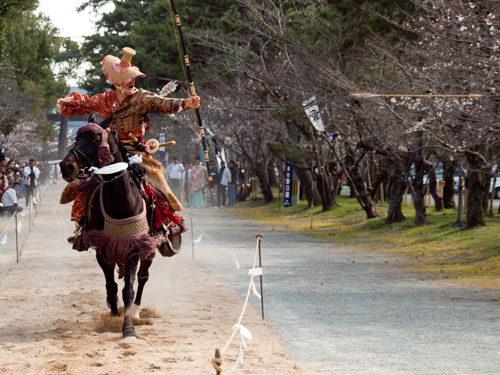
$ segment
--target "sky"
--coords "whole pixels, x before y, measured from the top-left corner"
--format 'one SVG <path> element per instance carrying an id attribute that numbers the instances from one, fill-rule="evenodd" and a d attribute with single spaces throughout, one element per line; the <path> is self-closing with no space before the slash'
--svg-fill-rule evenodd
<path id="1" fill-rule="evenodd" d="M 85 35 L 89 35 L 95 32 L 94 23 L 90 20 L 93 18 L 87 11 L 85 12 L 78 13 L 76 9 L 82 4 L 84 0 L 67 0 L 63 1 L 57 0 L 39 0 L 39 5 L 38 10 L 50 18 L 53 25 L 58 28 L 60 32 L 60 36 L 68 37 L 80 43 L 82 42 Z"/>
<path id="2" fill-rule="evenodd" d="M 63 37 L 68 37 L 80 44 L 84 41 L 84 36 L 96 33 L 95 22 L 97 16 L 87 9 L 85 12 L 77 12 L 77 9 L 85 0 L 39 0 L 39 4 L 38 11 L 49 17 L 53 25 L 59 29 L 59 35 Z M 113 7 L 112 3 L 101 10 L 105 12 L 110 11 Z M 71 79 L 67 82 L 72 86 L 76 86 L 76 79 Z M 80 74 L 85 71 L 83 66 Z"/>

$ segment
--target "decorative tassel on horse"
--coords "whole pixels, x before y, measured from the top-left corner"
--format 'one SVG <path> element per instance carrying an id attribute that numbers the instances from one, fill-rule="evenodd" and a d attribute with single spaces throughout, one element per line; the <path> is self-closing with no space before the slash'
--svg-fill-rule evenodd
<path id="1" fill-rule="evenodd" d="M 146 203 L 143 202 L 143 211 L 138 215 L 125 219 L 114 219 L 107 215 L 104 208 L 102 189 L 101 188 L 100 199 L 101 211 L 105 220 L 104 230 L 92 230 L 87 233 L 85 237 L 87 243 L 98 251 L 102 253 L 103 258 L 110 264 L 118 263 L 120 279 L 124 276 L 125 266 L 129 257 L 136 248 L 139 252 L 139 256 L 142 261 L 154 259 L 156 247 L 163 243 L 164 239 L 161 235 L 153 236 L 149 234 L 149 226 L 147 220 L 147 214 Z"/>

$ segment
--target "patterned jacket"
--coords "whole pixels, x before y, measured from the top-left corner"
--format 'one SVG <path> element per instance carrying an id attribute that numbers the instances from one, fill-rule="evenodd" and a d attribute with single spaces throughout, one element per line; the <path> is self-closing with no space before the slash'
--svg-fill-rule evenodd
<path id="1" fill-rule="evenodd" d="M 123 103 L 119 103 L 114 90 L 107 91 L 90 97 L 75 91 L 64 99 L 72 98 L 72 102 L 68 104 L 58 103 L 60 113 L 65 116 L 77 116 L 88 115 L 94 112 L 98 112 L 102 117 L 106 118 L 113 114 L 113 120 L 112 129 L 117 130 L 119 139 L 123 140 L 129 138 L 129 131 L 138 137 L 142 136 L 149 128 L 146 117 L 147 113 L 154 113 L 167 114 L 176 113 L 182 111 L 184 107 L 185 100 L 162 97 L 154 93 L 139 88 L 135 93 L 125 99 Z"/>

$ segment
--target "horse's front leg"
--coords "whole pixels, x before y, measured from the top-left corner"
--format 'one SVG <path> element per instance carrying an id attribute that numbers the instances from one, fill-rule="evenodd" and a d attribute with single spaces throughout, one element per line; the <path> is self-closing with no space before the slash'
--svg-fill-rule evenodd
<path id="1" fill-rule="evenodd" d="M 138 287 L 134 303 L 133 310 L 133 318 L 140 319 L 140 312 L 141 308 L 140 308 L 143 290 L 145 285 L 149 278 L 149 269 L 152 263 L 152 260 L 148 260 L 146 261 L 141 261 L 139 270 L 137 275 L 138 277 Z"/>
<path id="2" fill-rule="evenodd" d="M 124 304 L 124 321 L 123 325 L 122 330 L 123 337 L 138 337 L 133 326 L 131 317 L 132 313 L 132 307 L 134 295 L 133 285 L 134 283 L 137 266 L 139 259 L 138 252 L 129 257 L 126 265 L 125 272 L 124 280 L 125 284 L 122 292 L 122 296 Z"/>
<path id="3" fill-rule="evenodd" d="M 118 299 L 118 286 L 114 279 L 114 274 L 115 264 L 111 265 L 106 262 L 98 252 L 96 252 L 96 256 L 98 263 L 103 271 L 105 278 L 106 282 L 107 300 L 107 304 L 111 311 L 111 316 L 119 316 L 118 305 L 117 307 Z"/>

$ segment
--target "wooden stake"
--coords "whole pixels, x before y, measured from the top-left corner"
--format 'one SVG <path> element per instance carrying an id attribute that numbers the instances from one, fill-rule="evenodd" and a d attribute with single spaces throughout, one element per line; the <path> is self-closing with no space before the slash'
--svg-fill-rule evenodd
<path id="1" fill-rule="evenodd" d="M 264 321 L 264 305 L 263 286 L 263 278 L 261 274 L 260 277 L 260 281 L 261 301 L 261 312 L 262 318 Z M 263 238 L 260 234 L 258 235 L 257 236 L 258 243 L 259 259 L 259 267 L 262 268 L 261 251 L 261 243 L 263 239 Z"/>

